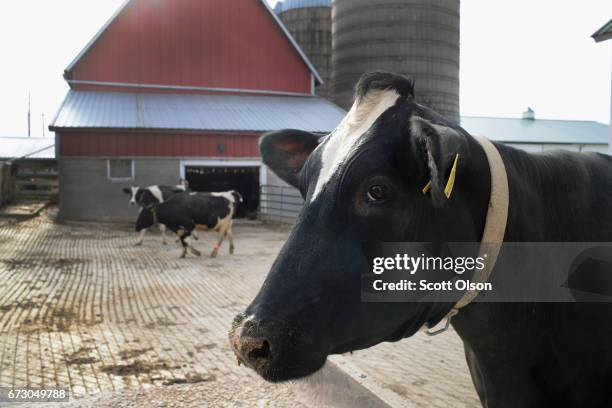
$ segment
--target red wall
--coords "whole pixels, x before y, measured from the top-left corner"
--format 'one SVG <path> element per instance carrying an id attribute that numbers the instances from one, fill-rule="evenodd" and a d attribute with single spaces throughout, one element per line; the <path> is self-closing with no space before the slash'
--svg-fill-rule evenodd
<path id="1" fill-rule="evenodd" d="M 140 156 L 179 157 L 259 157 L 258 140 L 260 134 L 238 134 L 234 133 L 220 134 L 186 133 L 163 133 L 127 132 L 123 133 L 85 132 L 60 132 L 59 137 L 59 157 L 74 156 L 117 156 L 136 157 Z M 225 144 L 225 152 L 219 152 L 218 144 Z"/>
<path id="2" fill-rule="evenodd" d="M 132 0 L 73 69 L 68 79 L 94 81 L 227 88 L 237 88 L 306 93 L 311 93 L 311 72 L 259 0 Z M 79 89 L 79 85 L 74 84 L 73 89 Z"/>

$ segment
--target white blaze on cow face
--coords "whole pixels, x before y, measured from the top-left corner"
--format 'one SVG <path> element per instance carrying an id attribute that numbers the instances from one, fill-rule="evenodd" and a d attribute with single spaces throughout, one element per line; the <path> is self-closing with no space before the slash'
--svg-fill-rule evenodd
<path id="1" fill-rule="evenodd" d="M 321 162 L 321 168 L 310 202 L 314 201 L 334 174 L 338 172 L 351 154 L 359 148 L 363 136 L 384 112 L 395 104 L 400 95 L 394 90 L 373 90 L 363 97 L 356 99 L 353 105 L 345 117 L 335 130 L 330 134 L 326 143 L 322 145 Z"/>
<path id="2" fill-rule="evenodd" d="M 130 205 L 136 205 L 136 194 L 139 189 L 139 187 L 132 186 L 131 189 L 131 194 Z"/>

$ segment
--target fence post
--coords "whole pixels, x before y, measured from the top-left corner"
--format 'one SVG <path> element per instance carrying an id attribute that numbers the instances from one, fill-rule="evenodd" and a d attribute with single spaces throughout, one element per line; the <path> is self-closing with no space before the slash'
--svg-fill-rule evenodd
<path id="1" fill-rule="evenodd" d="M 280 216 L 283 217 L 284 217 L 284 192 L 285 188 L 282 186 L 281 185 L 280 203 Z"/>

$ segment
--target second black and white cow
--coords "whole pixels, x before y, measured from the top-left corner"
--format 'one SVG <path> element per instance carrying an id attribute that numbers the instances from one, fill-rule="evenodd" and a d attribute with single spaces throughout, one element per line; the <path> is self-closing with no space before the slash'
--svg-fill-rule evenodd
<path id="1" fill-rule="evenodd" d="M 130 195 L 130 205 L 137 205 L 140 207 L 139 212 L 140 214 L 143 209 L 150 205 L 162 203 L 177 193 L 188 192 L 189 190 L 188 182 L 182 178 L 178 184 L 173 186 L 167 185 L 152 185 L 147 187 L 133 186 L 129 188 L 123 188 L 123 192 Z M 135 245 L 141 245 L 143 241 L 147 229 L 142 229 L 136 242 Z M 164 245 L 166 244 L 165 225 L 159 224 L 162 235 L 162 240 Z"/>
<path id="2" fill-rule="evenodd" d="M 156 223 L 163 225 L 178 235 L 183 248 L 183 252 L 181 257 L 185 257 L 188 250 L 199 257 L 201 253 L 189 243 L 188 238 L 193 235 L 196 228 L 211 229 L 218 233 L 219 239 L 210 256 L 215 258 L 226 235 L 230 243 L 229 252 L 233 255 L 234 247 L 232 225 L 237 206 L 243 201 L 242 196 L 234 190 L 225 192 L 197 193 L 184 193 L 176 194 L 166 201 L 145 206 L 139 215 L 136 225 L 136 232 L 143 231 Z"/>

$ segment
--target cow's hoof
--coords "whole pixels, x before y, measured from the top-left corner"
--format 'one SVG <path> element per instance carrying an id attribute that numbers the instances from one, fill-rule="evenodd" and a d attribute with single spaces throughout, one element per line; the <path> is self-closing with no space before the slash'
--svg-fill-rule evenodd
<path id="1" fill-rule="evenodd" d="M 195 249 L 191 249 L 191 251 L 194 255 L 199 256 L 201 256 L 201 252 Z"/>
<path id="2" fill-rule="evenodd" d="M 142 242 L 137 242 L 133 244 L 135 245 L 133 246 L 137 247 L 138 246 L 142 246 Z"/>
<path id="3" fill-rule="evenodd" d="M 211 253 L 210 257 L 212 258 L 216 258 L 218 252 L 219 251 L 215 250 Z"/>
<path id="4" fill-rule="evenodd" d="M 234 254 L 234 248 L 230 247 L 229 252 L 230 255 Z"/>
<path id="5" fill-rule="evenodd" d="M 163 245 L 167 245 L 167 242 L 166 241 L 162 241 L 162 242 Z"/>

